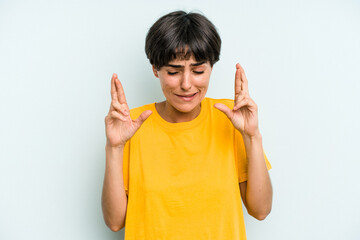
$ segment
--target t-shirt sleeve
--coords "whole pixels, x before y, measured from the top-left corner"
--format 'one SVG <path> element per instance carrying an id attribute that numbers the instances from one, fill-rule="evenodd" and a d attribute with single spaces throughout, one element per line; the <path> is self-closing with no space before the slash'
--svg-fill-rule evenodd
<path id="1" fill-rule="evenodd" d="M 125 146 L 124 148 L 123 155 L 123 176 L 124 186 L 126 194 L 127 195 L 128 195 L 129 187 L 129 164 L 130 146 L 130 141 L 128 141 Z"/>
<path id="2" fill-rule="evenodd" d="M 130 156 L 130 153 L 131 139 L 125 144 L 123 155 L 123 178 L 125 191 L 128 196 L 129 190 L 129 178 L 130 180 L 131 176 L 129 176 Z M 130 115 L 132 119 L 137 119 L 143 111 L 150 109 L 150 105 L 151 104 L 140 107 L 131 109 L 130 111 Z"/>
<path id="3" fill-rule="evenodd" d="M 242 182 L 247 181 L 248 177 L 248 162 L 246 158 L 246 152 L 244 142 L 242 136 L 240 132 L 236 130 L 234 130 L 235 132 L 234 136 L 235 136 L 234 144 L 235 154 L 235 161 L 237 169 L 238 178 L 238 182 Z M 265 153 L 264 152 L 264 157 L 267 169 L 270 170 L 272 167 Z"/>

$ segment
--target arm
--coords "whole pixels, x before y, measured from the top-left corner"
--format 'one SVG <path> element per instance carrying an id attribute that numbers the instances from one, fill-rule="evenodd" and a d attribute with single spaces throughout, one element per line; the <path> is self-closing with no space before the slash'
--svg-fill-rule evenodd
<path id="1" fill-rule="evenodd" d="M 262 138 L 260 134 L 253 137 L 244 137 L 244 141 L 245 145 L 248 163 L 248 180 L 239 184 L 240 186 L 240 190 L 244 204 L 246 207 L 249 214 L 259 220 L 263 220 L 270 213 L 272 205 L 272 188 L 270 179 L 268 171 L 266 165 L 263 152 L 262 143 Z"/>
<path id="2" fill-rule="evenodd" d="M 125 226 L 125 221 L 127 206 L 127 198 L 124 185 L 123 176 L 123 151 L 126 143 L 137 131 L 145 120 L 150 116 L 151 112 L 150 110 L 144 111 L 136 120 L 132 120 L 129 113 L 129 110 L 121 83 L 118 79 L 116 74 L 113 74 L 111 81 L 111 96 L 112 100 L 109 112 L 105 119 L 106 135 L 107 141 L 105 149 L 106 149 L 106 163 L 102 197 L 102 209 L 105 222 L 108 227 L 113 231 L 118 231 Z"/>
<path id="3" fill-rule="evenodd" d="M 246 182 L 240 183 L 240 190 L 244 204 L 246 207 L 249 214 L 262 221 L 271 212 L 272 198 L 272 188 L 264 157 L 262 142 L 262 138 L 258 126 L 257 106 L 254 101 L 250 98 L 248 90 L 248 82 L 245 73 L 240 64 L 236 64 L 235 85 L 235 92 L 234 107 L 232 110 L 223 104 L 218 103 L 214 106 L 225 114 L 230 120 L 236 129 L 242 134 L 246 151 L 248 163 L 248 179 Z"/>
<path id="4" fill-rule="evenodd" d="M 123 177 L 123 147 L 112 147 L 107 144 L 105 148 L 106 150 L 106 165 L 105 172 L 102 195 L 102 209 L 106 225 L 113 231 L 118 231 L 123 228 L 125 224 L 125 220 L 127 205 L 127 198 L 124 186 Z"/>

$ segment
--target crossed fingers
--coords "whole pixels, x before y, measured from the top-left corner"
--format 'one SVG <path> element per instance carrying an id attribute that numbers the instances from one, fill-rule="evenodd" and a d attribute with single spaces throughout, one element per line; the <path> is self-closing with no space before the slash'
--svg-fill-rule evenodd
<path id="1" fill-rule="evenodd" d="M 244 69 L 243 69 L 239 63 L 236 64 L 235 83 L 235 93 L 234 106 L 233 110 L 237 110 L 244 106 L 248 104 L 250 100 L 248 88 L 248 81 L 245 75 Z"/>
<path id="2" fill-rule="evenodd" d="M 111 81 L 111 95 L 112 99 L 110 109 L 110 113 L 112 117 L 119 119 L 123 121 L 127 121 L 129 114 L 129 109 L 127 104 L 126 99 L 122 85 L 117 76 L 117 74 L 113 74 Z"/>

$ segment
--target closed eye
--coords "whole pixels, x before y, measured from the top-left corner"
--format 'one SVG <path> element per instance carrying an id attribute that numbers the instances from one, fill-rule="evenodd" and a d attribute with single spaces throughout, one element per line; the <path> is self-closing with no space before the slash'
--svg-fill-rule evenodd
<path id="1" fill-rule="evenodd" d="M 174 75 L 178 73 L 179 72 L 170 72 L 168 71 L 169 76 L 170 75 Z"/>
<path id="2" fill-rule="evenodd" d="M 203 74 L 205 72 L 203 71 L 194 71 L 195 74 Z"/>

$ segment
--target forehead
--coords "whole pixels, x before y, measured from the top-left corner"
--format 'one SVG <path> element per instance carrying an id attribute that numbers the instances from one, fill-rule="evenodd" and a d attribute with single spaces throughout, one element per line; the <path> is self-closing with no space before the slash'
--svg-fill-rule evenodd
<path id="1" fill-rule="evenodd" d="M 208 65 L 209 63 L 209 61 L 196 61 L 195 57 L 192 54 L 189 58 L 178 57 L 168 62 L 167 66 L 171 65 L 182 66 L 191 66 Z"/>

